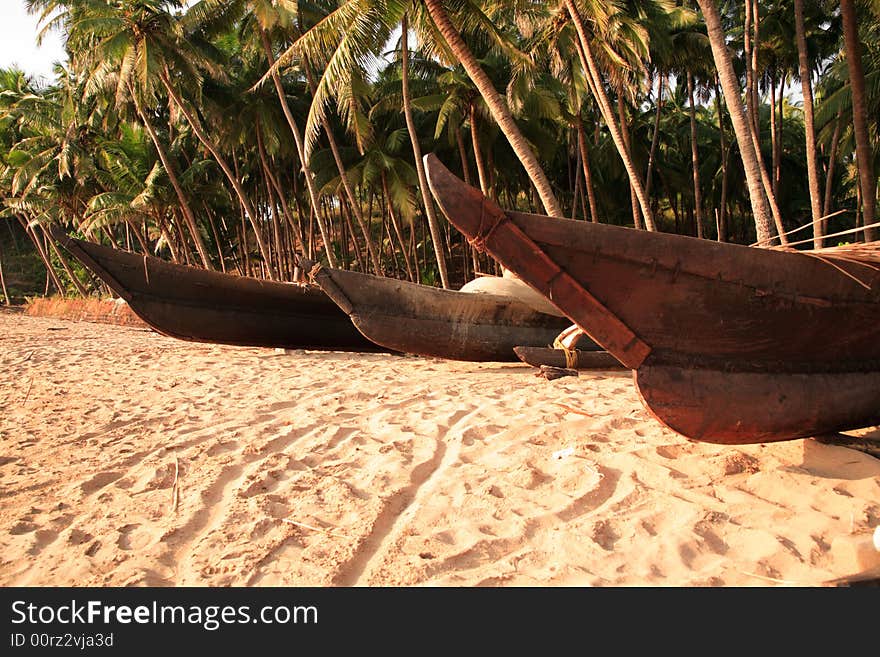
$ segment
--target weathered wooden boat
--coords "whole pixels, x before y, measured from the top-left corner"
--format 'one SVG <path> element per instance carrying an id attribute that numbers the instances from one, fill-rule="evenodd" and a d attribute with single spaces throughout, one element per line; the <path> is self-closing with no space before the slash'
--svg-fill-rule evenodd
<path id="1" fill-rule="evenodd" d="M 547 346 L 572 323 L 563 313 L 553 314 L 544 313 L 513 297 L 488 293 L 447 290 L 400 280 L 318 266 L 312 268 L 311 277 L 350 317 L 352 322 L 369 340 L 392 350 L 418 355 L 465 361 L 515 361 L 517 357 L 512 348 L 519 345 Z M 590 339 L 580 348 L 598 348 Z"/>
<path id="2" fill-rule="evenodd" d="M 535 367 L 547 366 L 579 370 L 618 370 L 624 367 L 615 357 L 606 351 L 576 349 L 572 350 L 549 347 L 542 347 L 519 345 L 514 348 L 514 352 L 521 361 Z"/>
<path id="3" fill-rule="evenodd" d="M 152 256 L 131 253 L 71 237 L 55 226 L 52 236 L 81 263 L 120 296 L 142 320 L 159 333 L 184 340 L 231 345 L 354 351 L 374 351 L 382 349 L 368 340 L 355 328 L 346 314 L 317 287 L 263 280 L 170 263 Z"/>
<path id="4" fill-rule="evenodd" d="M 662 423 L 690 439 L 727 444 L 759 443 L 820 435 L 880 424 L 880 260 L 871 248 L 832 249 L 809 252 L 750 247 L 600 224 L 505 211 L 450 173 L 433 154 L 425 157 L 431 190 L 449 220 L 471 240 L 548 298 L 595 341 L 631 370 L 644 404 Z"/>

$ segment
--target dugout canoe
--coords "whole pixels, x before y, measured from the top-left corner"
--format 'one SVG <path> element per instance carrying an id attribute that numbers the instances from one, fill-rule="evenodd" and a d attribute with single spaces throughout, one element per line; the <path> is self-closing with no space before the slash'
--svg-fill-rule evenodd
<path id="1" fill-rule="evenodd" d="M 520 345 L 535 346 L 551 346 L 557 336 L 572 324 L 562 313 L 554 314 L 544 313 L 513 297 L 489 293 L 442 289 L 401 280 L 336 269 L 319 265 L 311 269 L 312 280 L 350 317 L 352 322 L 367 339 L 391 350 L 417 355 L 464 361 L 489 361 L 506 362 L 518 360 L 513 348 Z M 583 349 L 599 348 L 587 338 L 578 346 Z"/>
<path id="2" fill-rule="evenodd" d="M 880 424 L 880 260 L 877 243 L 811 252 L 752 247 L 601 224 L 506 211 L 454 176 L 433 154 L 425 156 L 430 189 L 447 218 L 477 247 L 483 249 L 551 301 L 597 343 L 630 369 L 644 404 L 658 420 L 689 439 L 725 444 L 759 443 L 821 435 Z"/>
<path id="3" fill-rule="evenodd" d="M 246 346 L 352 351 L 376 351 L 382 349 L 368 340 L 355 328 L 346 314 L 316 286 L 264 280 L 171 263 L 149 255 L 137 254 L 74 238 L 56 226 L 52 231 L 53 237 L 82 264 L 122 298 L 145 323 L 161 334 L 188 341 Z"/>

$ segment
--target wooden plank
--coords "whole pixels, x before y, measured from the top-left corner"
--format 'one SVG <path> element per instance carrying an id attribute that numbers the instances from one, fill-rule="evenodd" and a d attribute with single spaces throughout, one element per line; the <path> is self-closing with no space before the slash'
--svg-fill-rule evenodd
<path id="1" fill-rule="evenodd" d="M 522 362 L 537 367 L 544 365 L 561 368 L 582 369 L 627 369 L 614 356 L 605 351 L 587 351 L 578 349 L 569 352 L 569 356 L 561 349 L 525 346 L 514 346 L 514 352 Z"/>

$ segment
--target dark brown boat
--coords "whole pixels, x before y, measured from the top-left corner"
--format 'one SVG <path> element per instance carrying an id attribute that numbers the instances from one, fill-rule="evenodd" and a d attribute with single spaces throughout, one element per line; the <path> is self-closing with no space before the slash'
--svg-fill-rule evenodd
<path id="1" fill-rule="evenodd" d="M 606 351 L 598 350 L 589 351 L 580 349 L 568 350 L 550 347 L 540 347 L 519 345 L 514 348 L 514 352 L 521 361 L 534 367 L 549 366 L 553 367 L 580 370 L 618 370 L 624 367 L 617 359 Z"/>
<path id="2" fill-rule="evenodd" d="M 73 238 L 56 227 L 52 232 L 55 239 L 126 302 L 141 319 L 159 333 L 184 340 L 230 345 L 352 351 L 374 351 L 382 349 L 368 340 L 354 327 L 346 314 L 317 287 L 263 280 L 170 263 L 155 257 L 132 253 Z"/>
<path id="3" fill-rule="evenodd" d="M 880 424 L 880 259 L 869 245 L 809 252 L 750 247 L 600 224 L 505 211 L 450 173 L 434 155 L 425 157 L 431 190 L 449 220 L 474 243 L 548 298 L 594 340 L 634 372 L 635 382 L 647 408 L 662 422 L 682 435 L 697 440 L 729 444 L 758 443 L 819 435 Z"/>
<path id="4" fill-rule="evenodd" d="M 387 348 L 405 353 L 463 361 L 516 361 L 514 347 L 519 345 L 550 346 L 559 334 L 571 325 L 571 321 L 560 313 L 556 315 L 544 313 L 513 297 L 485 293 L 447 290 L 400 280 L 319 266 L 312 269 L 312 278 L 350 317 L 355 326 L 370 340 Z M 599 348 L 587 339 L 580 348 Z"/>

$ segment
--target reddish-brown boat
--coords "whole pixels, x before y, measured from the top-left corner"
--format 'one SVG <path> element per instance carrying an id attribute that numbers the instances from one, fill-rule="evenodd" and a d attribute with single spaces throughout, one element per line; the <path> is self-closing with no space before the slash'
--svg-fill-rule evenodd
<path id="1" fill-rule="evenodd" d="M 686 437 L 707 442 L 738 444 L 794 439 L 880 424 L 880 259 L 869 248 L 806 252 L 748 247 L 668 234 L 505 211 L 450 173 L 433 154 L 425 157 L 431 190 L 449 220 L 477 246 L 484 249 L 550 300 L 599 344 L 631 370 L 645 406 L 663 423 Z"/>

